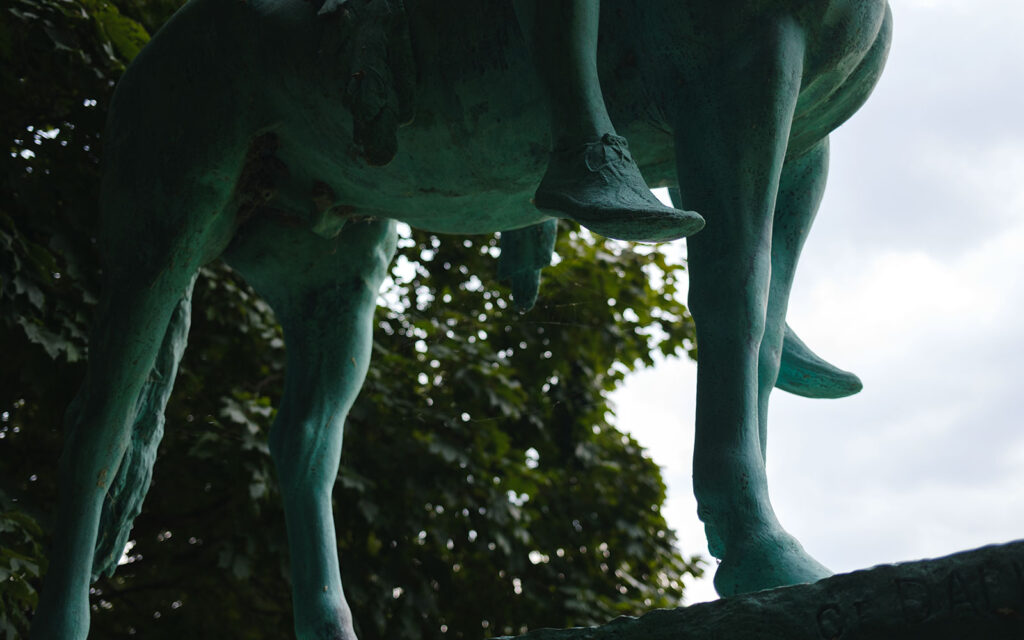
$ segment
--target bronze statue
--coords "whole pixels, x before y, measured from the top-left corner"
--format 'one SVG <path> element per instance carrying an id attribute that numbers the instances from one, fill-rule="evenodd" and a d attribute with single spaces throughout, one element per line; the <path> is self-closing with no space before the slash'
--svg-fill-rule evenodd
<path id="1" fill-rule="evenodd" d="M 416 70 L 414 123 L 401 130 L 390 164 L 372 167 L 362 156 L 385 160 L 389 150 L 359 143 L 376 139 L 364 127 L 404 121 L 381 81 L 376 103 L 357 86 L 349 63 L 387 40 L 356 31 L 348 18 L 385 0 L 350 1 L 332 12 L 299 0 L 194 0 L 180 10 L 134 61 L 116 90 L 107 126 L 101 241 L 106 262 L 86 381 L 68 413 L 56 542 L 31 638 L 83 640 L 88 634 L 90 576 L 113 568 L 144 496 L 161 429 L 162 413 L 186 339 L 191 289 L 200 266 L 223 257 L 271 304 L 284 329 L 288 352 L 287 386 L 269 442 L 282 484 L 293 572 L 296 636 L 353 640 L 352 617 L 342 592 L 329 496 L 339 462 L 344 419 L 368 368 L 375 296 L 395 249 L 395 220 L 440 233 L 502 233 L 514 292 L 528 303 L 553 239 L 556 217 L 569 217 L 613 235 L 655 240 L 697 230 L 700 218 L 677 209 L 591 215 L 591 206 L 556 201 L 560 186 L 532 195 L 547 168 L 552 142 L 547 102 L 561 100 L 537 78 L 511 4 L 406 0 L 405 11 Z M 631 142 L 583 142 L 581 156 L 593 171 L 636 162 L 651 185 L 678 186 L 678 205 L 702 213 L 707 226 L 689 241 L 690 299 L 700 346 L 694 485 L 712 553 L 721 559 L 715 585 L 723 595 L 816 580 L 829 574 L 778 524 L 768 497 L 764 466 L 768 396 L 779 379 L 788 295 L 796 263 L 825 186 L 829 133 L 857 110 L 876 83 L 888 50 L 892 22 L 885 0 L 742 0 L 604 0 L 598 63 L 610 119 Z M 809 365 L 813 380 L 787 383 L 809 395 L 840 396 L 860 388 L 855 378 L 828 367 L 790 336 L 789 367 Z M 357 99 L 360 119 L 338 106 Z M 640 199 L 635 176 L 621 180 Z"/>

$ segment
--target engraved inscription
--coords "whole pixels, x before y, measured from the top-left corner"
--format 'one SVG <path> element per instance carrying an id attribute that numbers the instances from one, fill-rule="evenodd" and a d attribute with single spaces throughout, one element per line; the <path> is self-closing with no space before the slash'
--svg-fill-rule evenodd
<path id="1" fill-rule="evenodd" d="M 818 630 L 821 638 L 824 640 L 837 640 L 841 637 L 844 630 L 844 622 L 842 612 L 838 604 L 826 604 L 819 608 L 817 615 Z"/>
<path id="2" fill-rule="evenodd" d="M 979 581 L 981 585 L 982 606 L 986 609 L 991 609 L 992 605 L 991 588 L 998 586 L 998 574 L 994 574 L 988 571 L 986 567 L 982 566 L 978 570 Z"/>
<path id="3" fill-rule="evenodd" d="M 928 618 L 932 608 L 931 597 L 927 585 L 918 581 L 902 579 L 896 579 L 897 590 L 904 619 L 909 624 L 919 624 Z"/>
<path id="4" fill-rule="evenodd" d="M 1013 565 L 1014 571 L 1016 578 L 1018 590 L 1022 600 L 1024 600 L 1024 570 L 1019 562 L 1014 562 Z"/>
<path id="5" fill-rule="evenodd" d="M 1010 559 L 1000 562 L 989 557 L 976 562 L 949 563 L 945 567 L 925 566 L 926 570 L 893 572 L 884 579 L 889 588 L 878 589 L 880 582 L 865 581 L 853 589 L 830 585 L 806 611 L 805 632 L 811 631 L 818 640 L 849 640 L 879 637 L 932 637 L 937 633 L 950 632 L 952 637 L 1024 638 L 1024 562 Z M 977 629 L 996 629 L 996 635 L 970 635 Z"/>
<path id="6" fill-rule="evenodd" d="M 962 574 L 958 570 L 953 570 L 950 574 L 947 581 L 949 602 L 951 610 L 956 610 L 959 608 L 964 608 L 976 613 L 977 609 L 968 589 L 966 581 Z"/>
<path id="7" fill-rule="evenodd" d="M 855 611 L 858 619 L 863 619 L 866 615 L 868 609 L 867 604 L 869 603 L 865 600 L 856 600 L 854 604 Z"/>

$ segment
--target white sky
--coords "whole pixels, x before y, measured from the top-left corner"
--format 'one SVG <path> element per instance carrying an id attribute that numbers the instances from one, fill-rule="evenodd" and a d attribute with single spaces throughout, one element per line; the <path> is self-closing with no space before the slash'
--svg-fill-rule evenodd
<path id="1" fill-rule="evenodd" d="M 883 563 L 944 555 L 965 549 L 1024 537 L 1024 332 L 1017 327 L 1024 308 L 1024 132 L 1024 3 L 1019 0 L 891 0 L 895 19 L 894 42 L 885 74 L 865 108 L 833 135 L 830 182 L 796 280 L 788 319 L 807 344 L 827 359 L 859 374 L 866 385 L 862 394 L 845 400 L 808 400 L 780 392 L 773 394 L 769 424 L 768 471 L 773 503 L 782 522 L 814 556 L 838 573 Z M 620 427 L 634 434 L 663 468 L 670 491 L 666 515 L 679 534 L 683 553 L 709 556 L 692 494 L 691 470 L 696 365 L 690 361 L 673 360 L 632 376 L 614 397 Z M 706 578 L 690 586 L 687 603 L 714 598 L 711 565 Z"/>

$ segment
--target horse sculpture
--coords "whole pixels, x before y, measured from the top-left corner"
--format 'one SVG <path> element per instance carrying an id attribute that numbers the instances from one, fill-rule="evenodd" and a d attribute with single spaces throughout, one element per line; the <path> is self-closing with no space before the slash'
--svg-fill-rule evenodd
<path id="1" fill-rule="evenodd" d="M 192 286 L 200 266 L 223 257 L 271 304 L 284 329 L 288 355 L 286 389 L 269 441 L 283 493 L 291 559 L 297 637 L 355 639 L 340 579 L 330 496 L 339 463 L 344 420 L 368 368 L 375 298 L 395 249 L 396 220 L 439 233 L 507 233 L 520 294 L 543 264 L 555 222 L 529 202 L 549 147 L 542 99 L 509 3 L 405 1 L 418 68 L 416 122 L 401 131 L 398 154 L 387 167 L 369 167 L 352 150 L 352 124 L 343 104 L 346 34 L 303 0 L 192 0 L 158 33 L 123 76 L 109 113 L 100 239 L 107 265 L 86 380 L 68 413 L 56 541 L 31 637 L 37 640 L 83 640 L 88 634 L 90 576 L 115 565 L 147 487 L 163 411 L 186 340 Z M 704 214 L 707 227 L 689 241 L 690 299 L 700 347 L 693 484 L 713 555 L 721 559 L 714 583 L 723 595 L 816 580 L 829 574 L 779 524 L 769 503 L 764 463 L 768 396 L 777 382 L 805 395 L 838 396 L 857 391 L 856 380 L 830 369 L 790 335 L 780 382 L 787 301 L 796 263 L 822 195 L 827 171 L 828 134 L 857 110 L 875 85 L 887 55 L 892 20 L 885 0 L 603 0 L 600 63 L 607 104 L 651 185 L 678 186 L 678 205 Z"/>

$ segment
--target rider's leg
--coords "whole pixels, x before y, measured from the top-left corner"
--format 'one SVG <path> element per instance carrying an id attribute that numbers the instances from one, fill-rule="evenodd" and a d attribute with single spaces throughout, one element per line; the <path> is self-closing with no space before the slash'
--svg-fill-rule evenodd
<path id="1" fill-rule="evenodd" d="M 679 181 L 684 204 L 700 208 L 707 216 L 707 229 L 688 242 L 690 274 L 690 308 L 695 318 L 700 351 L 693 474 L 699 514 L 705 523 L 711 552 L 722 560 L 714 583 L 721 594 L 729 595 L 785 584 L 812 581 L 829 574 L 779 525 L 769 499 L 758 424 L 758 355 L 765 330 L 771 267 L 772 218 L 802 74 L 805 37 L 796 23 L 783 19 L 758 26 L 731 60 L 720 61 L 733 69 L 733 76 L 718 73 L 715 64 L 681 96 L 674 122 L 678 149 L 700 149 L 700 158 L 679 153 Z"/>
<path id="2" fill-rule="evenodd" d="M 839 368 L 825 360 L 812 351 L 798 336 L 787 324 L 778 374 L 775 384 L 777 388 L 802 397 L 831 399 L 847 397 L 861 391 L 864 385 L 856 374 Z"/>
<path id="3" fill-rule="evenodd" d="M 547 94 L 551 109 L 550 120 L 553 148 L 558 149 L 575 147 L 600 139 L 605 133 L 616 134 L 606 109 L 597 74 L 597 37 L 599 21 L 599 2 L 591 0 L 516 0 L 515 7 L 534 60 L 537 74 Z"/>
<path id="4" fill-rule="evenodd" d="M 666 241 L 694 233 L 704 225 L 698 214 L 665 207 L 650 192 L 629 152 L 624 139 L 617 136 L 606 109 L 599 82 L 597 66 L 597 38 L 600 4 L 595 0 L 516 0 L 515 8 L 549 104 L 553 151 L 548 169 L 534 200 L 538 207 L 558 212 L 605 236 L 634 241 Z"/>

